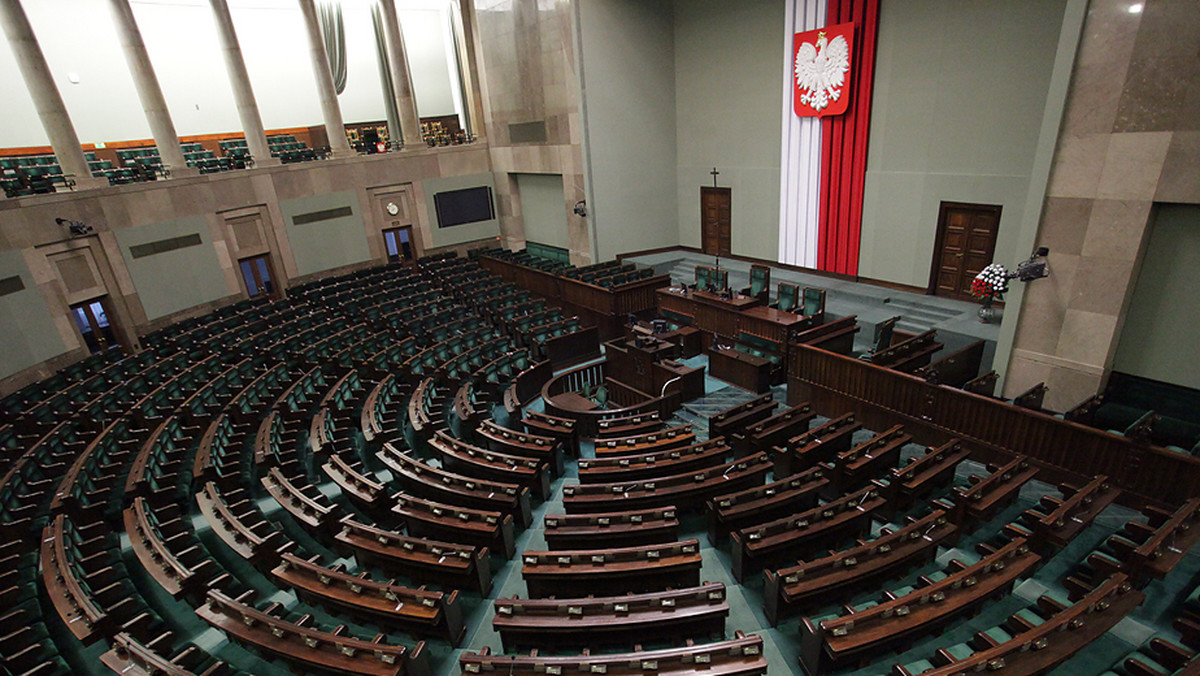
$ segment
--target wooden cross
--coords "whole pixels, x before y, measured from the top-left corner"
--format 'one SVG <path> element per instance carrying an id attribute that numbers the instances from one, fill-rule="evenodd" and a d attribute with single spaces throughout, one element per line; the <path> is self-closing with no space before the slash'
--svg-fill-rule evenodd
<path id="1" fill-rule="evenodd" d="M 713 177 L 714 183 L 713 188 L 719 187 L 717 185 L 717 177 L 720 172 L 714 167 L 710 173 Z"/>

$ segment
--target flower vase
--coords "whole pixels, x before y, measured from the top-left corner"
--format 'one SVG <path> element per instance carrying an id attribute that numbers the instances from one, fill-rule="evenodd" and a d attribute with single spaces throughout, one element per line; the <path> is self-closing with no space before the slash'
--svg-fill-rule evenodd
<path id="1" fill-rule="evenodd" d="M 983 298 L 981 306 L 977 313 L 981 323 L 991 323 L 995 316 L 996 310 L 993 306 L 994 296 L 989 295 Z"/>

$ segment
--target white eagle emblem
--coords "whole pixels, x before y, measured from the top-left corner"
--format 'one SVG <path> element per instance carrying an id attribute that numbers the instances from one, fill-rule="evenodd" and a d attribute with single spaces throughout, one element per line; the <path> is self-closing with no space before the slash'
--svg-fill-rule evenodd
<path id="1" fill-rule="evenodd" d="M 850 66 L 849 57 L 849 46 L 844 36 L 838 35 L 831 42 L 827 40 L 824 32 L 819 32 L 816 44 L 805 42 L 801 44 L 796 54 L 794 69 L 797 87 L 801 92 L 800 102 L 818 111 L 823 109 L 839 98 Z"/>

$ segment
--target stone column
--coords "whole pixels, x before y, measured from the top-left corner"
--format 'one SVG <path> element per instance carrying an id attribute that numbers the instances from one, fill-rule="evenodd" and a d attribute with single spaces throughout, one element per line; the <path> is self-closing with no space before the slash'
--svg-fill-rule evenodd
<path id="1" fill-rule="evenodd" d="M 165 166 L 174 176 L 189 175 L 198 175 L 198 170 L 187 166 L 176 130 L 170 115 L 157 78 L 128 0 L 108 0 L 121 45 L 156 145 Z"/>
<path id="2" fill-rule="evenodd" d="M 313 69 L 325 125 L 333 157 L 344 157 L 354 154 L 349 146 L 333 80 L 325 50 L 324 43 L 315 5 L 313 0 L 299 0 L 300 6 L 308 36 Z"/>
<path id="3" fill-rule="evenodd" d="M 265 132 L 257 106 L 256 101 L 226 0 L 210 0 L 230 82 L 249 151 L 255 161 L 256 166 L 279 165 L 279 160 L 270 156 Z"/>
<path id="4" fill-rule="evenodd" d="M 393 82 L 393 88 L 405 147 L 411 149 L 420 148 L 423 142 L 420 130 L 419 116 L 412 88 L 412 80 L 406 54 L 402 32 L 393 0 L 379 0 L 382 8 Z"/>
<path id="5" fill-rule="evenodd" d="M 19 0 L 0 0 L 0 20 L 42 124 L 64 174 L 72 175 L 78 188 L 85 189 L 109 185 L 105 179 L 93 178 L 77 135 L 41 50 Z"/>

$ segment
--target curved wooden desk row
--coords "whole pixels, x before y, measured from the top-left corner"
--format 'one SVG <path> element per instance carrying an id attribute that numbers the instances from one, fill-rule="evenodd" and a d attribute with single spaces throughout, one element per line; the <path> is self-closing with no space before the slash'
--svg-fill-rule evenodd
<path id="1" fill-rule="evenodd" d="M 519 418 L 521 410 L 540 396 L 541 388 L 553 375 L 553 366 L 549 360 L 543 360 L 531 364 L 514 377 L 512 383 L 504 390 L 503 401 L 506 411 L 512 416 Z"/>
<path id="2" fill-rule="evenodd" d="M 748 401 L 725 410 L 711 416 L 709 420 L 709 432 L 711 436 L 728 436 L 753 424 L 768 418 L 776 408 L 776 404 L 773 399 L 771 393 L 764 393 Z"/>
<path id="3" fill-rule="evenodd" d="M 112 648 L 100 656 L 100 661 L 115 673 L 133 676 L 231 676 L 242 673 L 224 662 L 212 660 L 208 654 L 193 646 L 189 646 L 170 657 L 159 651 L 158 646 L 159 641 L 144 643 L 130 634 L 122 632 L 111 638 Z M 162 641 L 164 646 L 169 646 L 170 640 Z"/>
<path id="4" fill-rule="evenodd" d="M 525 457 L 547 462 L 553 468 L 554 476 L 562 476 L 565 468 L 564 461 L 564 444 L 557 438 L 517 432 L 501 427 L 489 419 L 485 419 L 475 431 L 475 435 L 481 440 L 481 445 L 492 451 L 508 455 Z"/>
<path id="5" fill-rule="evenodd" d="M 611 595 L 633 592 L 649 592 L 698 585 L 701 560 L 698 540 L 691 539 L 677 542 L 624 548 L 552 551 L 526 551 L 522 556 L 522 574 L 530 597 L 538 598 L 550 596 L 575 597 L 582 588 L 598 594 Z"/>
<path id="6" fill-rule="evenodd" d="M 568 513 L 585 513 L 642 509 L 672 505 L 681 509 L 703 504 L 705 500 L 717 494 L 762 484 L 772 465 L 764 452 L 752 456 L 692 472 L 665 476 L 651 480 L 614 483 L 580 484 L 564 486 L 563 504 Z"/>
<path id="7" fill-rule="evenodd" d="M 880 652 L 936 631 L 958 616 L 976 611 L 989 600 L 1008 594 L 1018 578 L 1027 576 L 1041 558 L 1030 549 L 1023 538 L 1015 538 L 1005 546 L 972 565 L 955 570 L 934 583 L 919 587 L 899 596 L 888 591 L 880 603 L 859 610 L 848 608 L 849 612 L 837 618 L 815 621 L 806 617 L 801 624 L 801 662 L 810 673 L 820 673 L 836 667 L 870 658 Z"/>
<path id="8" fill-rule="evenodd" d="M 184 457 L 194 442 L 197 434 L 201 433 L 201 428 L 193 425 L 185 425 L 179 417 L 172 416 L 164 419 L 141 447 L 130 466 L 124 486 L 125 497 L 140 496 L 153 496 L 156 502 L 170 502 L 176 500 L 175 489 L 180 480 L 179 470 L 183 467 Z"/>
<path id="9" fill-rule="evenodd" d="M 631 456 L 657 452 L 690 445 L 696 443 L 694 433 L 690 424 L 643 434 L 610 439 L 598 440 L 595 445 L 595 454 L 597 459 L 622 456 Z"/>
<path id="10" fill-rule="evenodd" d="M 958 465 L 970 457 L 970 450 L 964 447 L 959 439 L 952 439 L 937 447 L 926 447 L 923 456 L 910 459 L 904 466 L 891 470 L 887 481 L 892 491 L 888 505 L 894 510 L 901 510 L 912 506 L 919 499 L 946 487 L 952 482 Z"/>
<path id="11" fill-rule="evenodd" d="M 126 532 L 135 555 L 154 580 L 176 600 L 194 593 L 225 572 L 197 543 L 189 525 L 184 522 L 185 516 L 178 506 L 174 504 L 152 511 L 145 498 L 138 496 L 124 512 L 123 519 Z"/>
<path id="12" fill-rule="evenodd" d="M 958 540 L 959 528 L 948 519 L 944 510 L 936 510 L 918 519 L 909 518 L 905 526 L 897 529 L 884 528 L 876 539 L 858 541 L 858 545 L 838 551 L 832 551 L 826 556 L 774 570 L 764 570 L 764 608 L 769 621 L 774 625 L 781 619 L 829 601 L 847 599 L 859 591 L 879 581 L 892 578 L 905 571 L 933 560 L 940 546 L 948 547 Z"/>
<path id="13" fill-rule="evenodd" d="M 339 611 L 390 628 L 398 628 L 424 635 L 433 635 L 448 639 L 456 647 L 465 633 L 458 591 L 441 592 L 399 585 L 393 580 L 382 582 L 372 580 L 369 573 L 349 574 L 339 565 L 329 568 L 318 563 L 316 556 L 306 560 L 287 552 L 271 572 L 279 586 L 293 589 L 298 595 Z"/>
<path id="14" fill-rule="evenodd" d="M 861 424 L 856 422 L 853 413 L 848 413 L 829 420 L 825 423 L 793 437 L 785 443 L 774 447 L 773 451 L 774 473 L 777 478 L 789 476 L 794 473 L 806 470 L 822 462 L 832 462 L 838 453 L 850 450 L 853 433 L 863 428 Z"/>
<path id="15" fill-rule="evenodd" d="M 318 489 L 308 481 L 298 463 L 293 461 L 287 465 L 273 467 L 260 480 L 267 492 L 292 516 L 306 528 L 314 531 L 331 530 L 336 527 L 336 523 L 340 510 Z"/>
<path id="16" fill-rule="evenodd" d="M 361 414 L 360 427 L 366 441 L 371 442 L 377 438 L 392 439 L 398 435 L 400 429 L 396 426 L 397 410 L 397 403 L 407 396 L 405 384 L 389 372 L 368 394 Z"/>
<path id="17" fill-rule="evenodd" d="M 833 501 L 794 515 L 731 533 L 731 571 L 735 579 L 742 582 L 747 574 L 758 568 L 796 560 L 805 552 L 828 545 L 851 535 L 864 533 L 876 511 L 887 504 L 881 486 L 873 482 L 865 488 L 845 495 Z"/>
<path id="18" fill-rule="evenodd" d="M 748 676 L 767 673 L 767 662 L 763 654 L 762 638 L 756 635 L 746 636 L 739 630 L 733 639 L 709 644 L 689 645 L 680 648 L 607 655 L 585 655 L 558 657 L 533 654 L 525 656 L 492 655 L 487 647 L 478 653 L 464 653 L 458 660 L 463 674 L 490 672 L 514 674 L 546 674 L 550 676 L 580 673 L 602 673 L 618 676 L 652 673 L 663 674 L 688 674 L 699 673 Z"/>
<path id="19" fill-rule="evenodd" d="M 722 634 L 729 611 L 725 587 L 723 583 L 706 583 L 699 586 L 658 592 L 602 597 L 552 599 L 498 599 L 494 604 L 493 629 L 500 634 L 505 650 L 542 647 L 558 651 L 571 647 L 585 648 L 590 646 L 610 644 L 617 645 Z"/>
<path id="20" fill-rule="evenodd" d="M 288 544 L 289 540 L 263 517 L 251 497 L 242 488 L 224 489 L 210 481 L 205 483 L 203 488 L 195 493 L 196 504 L 212 529 L 235 553 L 248 560 L 274 565 L 278 558 L 280 548 Z"/>
<path id="21" fill-rule="evenodd" d="M 756 524 L 760 524 L 793 513 L 810 509 L 817 504 L 819 494 L 830 482 L 831 467 L 820 465 L 800 474 L 780 479 L 771 483 L 713 497 L 706 502 L 709 542 L 717 546 L 730 532 Z"/>
<path id="22" fill-rule="evenodd" d="M 558 439 L 564 443 L 564 448 L 568 454 L 578 457 L 578 432 L 575 420 L 539 412 L 526 410 L 522 422 L 528 432 L 534 434 L 552 437 Z"/>
<path id="23" fill-rule="evenodd" d="M 483 449 L 470 445 L 447 434 L 440 430 L 429 442 L 429 448 L 448 470 L 483 479 L 505 483 L 514 483 L 527 488 L 542 500 L 548 499 L 550 493 L 551 471 L 549 463 L 544 460 L 509 455 Z"/>
<path id="24" fill-rule="evenodd" d="M 394 573 L 404 575 L 413 580 L 457 588 L 475 589 L 486 597 L 491 588 L 491 574 L 487 548 L 438 541 L 408 536 L 370 525 L 360 523 L 347 516 L 340 521 L 341 529 L 334 538 L 337 543 L 353 554 L 364 565 L 376 565 L 390 574 Z"/>
<path id="25" fill-rule="evenodd" d="M 356 459 L 349 459 L 341 454 L 331 454 L 328 461 L 321 466 L 322 471 L 340 488 L 343 494 L 354 504 L 368 513 L 376 513 L 391 507 L 386 485 L 381 482 L 363 466 L 362 462 Z"/>
<path id="26" fill-rule="evenodd" d="M 708 441 L 677 448 L 634 456 L 610 457 L 578 460 L 579 481 L 584 484 L 646 480 L 699 470 L 726 462 L 732 450 L 723 437 L 716 437 Z"/>
<path id="27" fill-rule="evenodd" d="M 648 433 L 661 430 L 663 424 L 660 413 L 656 411 L 646 411 L 627 415 L 602 418 L 596 422 L 597 432 L 595 438 L 599 441 Z"/>
<path id="28" fill-rule="evenodd" d="M 1073 537 L 1089 525 L 1093 519 L 1119 496 L 1121 490 L 1110 483 L 1107 476 L 1098 475 L 1085 485 L 1076 488 L 1065 484 L 1058 486 L 1064 496 L 1062 500 L 1046 496 L 1042 498 L 1040 509 L 1032 508 L 1024 513 L 1033 531 L 1033 542 L 1040 547 L 1065 547 Z"/>
<path id="29" fill-rule="evenodd" d="M 1003 674 L 1027 674 L 1044 673 L 1102 635 L 1142 602 L 1144 594 L 1133 589 L 1123 574 L 1117 574 L 1100 584 L 1084 598 L 1070 606 L 1063 606 L 1046 595 L 1038 599 L 1038 609 L 1049 618 L 1034 625 L 1010 618 L 1009 627 L 1014 632 L 1010 640 L 999 643 L 978 635 L 974 643 L 975 651 L 965 658 L 957 659 L 940 649 L 933 660 L 940 665 L 922 672 L 928 676 L 949 676 L 984 671 L 999 672 Z M 897 676 L 910 676 L 911 672 L 896 664 L 891 672 Z"/>
<path id="30" fill-rule="evenodd" d="M 678 541 L 679 522 L 674 506 L 660 508 L 591 514 L 548 514 L 544 516 L 545 536 L 548 546 L 553 550 L 585 549 L 605 547 L 629 547 Z"/>
<path id="31" fill-rule="evenodd" d="M 293 621 L 274 615 L 274 604 L 263 611 L 246 604 L 242 598 L 231 598 L 217 591 L 209 591 L 207 604 L 196 609 L 196 615 L 212 626 L 221 630 L 238 642 L 249 645 L 258 650 L 294 663 L 336 672 L 377 676 L 426 675 L 431 674 L 423 640 L 412 647 L 387 643 L 385 635 L 380 634 L 370 640 L 348 636 L 344 625 L 329 632 L 315 627 L 309 615 Z"/>
<path id="32" fill-rule="evenodd" d="M 752 424 L 740 431 L 732 431 L 731 443 L 740 454 L 745 455 L 769 449 L 773 446 L 808 430 L 812 421 L 816 414 L 807 402 L 802 402 L 785 410 Z"/>
<path id="33" fill-rule="evenodd" d="M 489 548 L 507 560 L 515 553 L 513 517 L 496 512 L 462 508 L 443 503 L 438 503 L 400 493 L 392 497 L 395 503 L 391 510 L 404 524 L 407 532 L 415 536 L 435 538 L 463 544 Z"/>
<path id="34" fill-rule="evenodd" d="M 395 479 L 407 492 L 433 500 L 511 515 L 523 528 L 532 524 L 529 488 L 515 484 L 498 482 L 456 474 L 424 464 L 410 454 L 398 449 L 389 442 L 376 454 L 393 473 Z"/>

